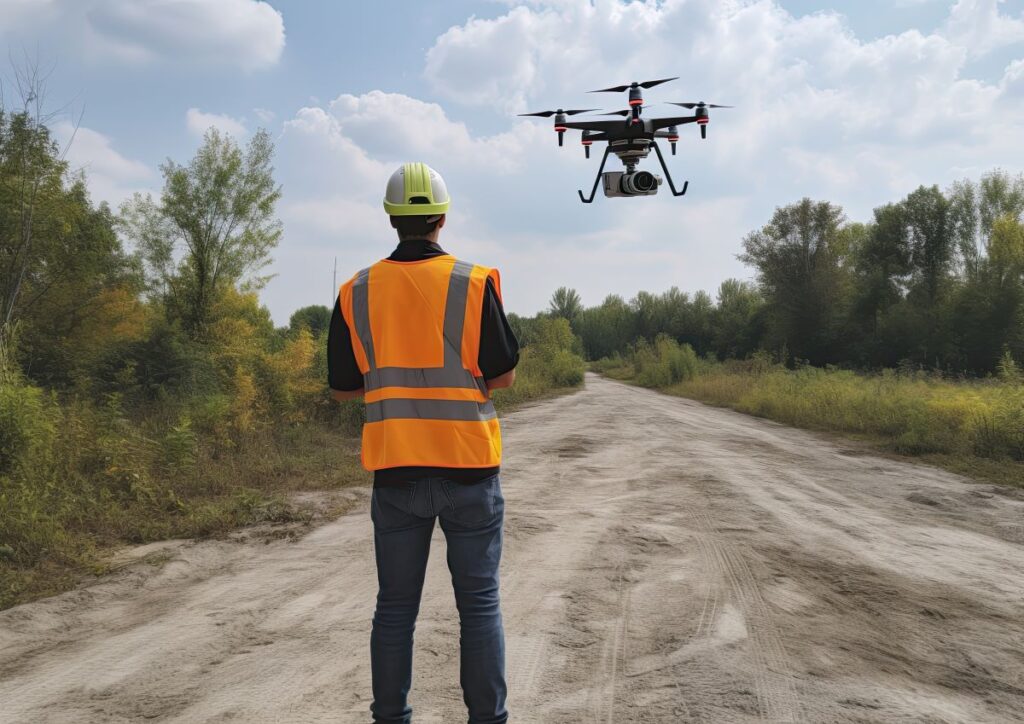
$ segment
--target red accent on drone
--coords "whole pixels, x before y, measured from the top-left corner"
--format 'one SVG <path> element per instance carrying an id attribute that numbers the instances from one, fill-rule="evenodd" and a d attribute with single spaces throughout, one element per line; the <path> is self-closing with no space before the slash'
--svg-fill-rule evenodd
<path id="1" fill-rule="evenodd" d="M 581 141 L 582 145 L 588 146 L 593 144 L 593 141 L 589 140 L 583 140 Z"/>
<path id="2" fill-rule="evenodd" d="M 705 125 L 709 123 L 709 118 L 705 117 L 701 118 L 698 118 L 696 122 L 700 125 Z"/>
<path id="3" fill-rule="evenodd" d="M 679 140 L 679 136 L 669 136 L 667 140 L 671 142 L 676 142 Z"/>
<path id="4" fill-rule="evenodd" d="M 557 132 L 563 132 L 568 130 L 567 127 L 563 126 L 555 126 L 554 129 Z"/>
<path id="5" fill-rule="evenodd" d="M 633 99 L 628 101 L 628 104 L 631 106 L 642 105 L 644 100 L 640 99 Z"/>

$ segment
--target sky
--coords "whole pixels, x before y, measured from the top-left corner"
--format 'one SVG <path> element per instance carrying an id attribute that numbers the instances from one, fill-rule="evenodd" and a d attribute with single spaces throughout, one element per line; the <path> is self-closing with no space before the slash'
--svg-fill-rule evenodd
<path id="1" fill-rule="evenodd" d="M 775 208 L 807 197 L 839 203 L 850 221 L 868 221 L 874 207 L 901 198 L 922 184 L 946 186 L 998 167 L 1019 174 L 1024 166 L 1024 0 L 647 0 L 478 0 L 342 2 L 311 0 L 0 0 L 0 46 L 14 62 L 30 56 L 51 70 L 47 91 L 56 136 L 67 143 L 71 166 L 85 171 L 93 199 L 117 206 L 135 192 L 160 194 L 164 160 L 189 161 L 210 125 L 233 135 L 242 145 L 260 127 L 276 139 L 275 175 L 284 192 L 277 210 L 285 229 L 260 298 L 280 325 L 300 306 L 333 303 L 337 283 L 390 252 L 396 240 L 380 203 L 387 178 L 405 161 L 425 161 L 445 176 L 453 203 L 440 243 L 457 257 L 500 269 L 506 309 L 525 315 L 542 310 L 558 286 L 574 287 L 589 306 L 614 293 L 629 299 L 639 290 L 715 291 L 725 278 L 753 279 L 753 271 L 737 260 L 744 235 L 766 224 Z M 669 101 L 704 101 L 736 106 L 712 112 L 707 141 L 688 125 L 669 165 L 676 182 L 691 182 L 685 197 L 603 198 L 583 206 L 575 191 L 591 187 L 601 151 L 586 161 L 575 133 L 559 149 L 549 120 L 521 118 L 515 114 L 564 107 L 624 108 L 625 98 L 586 90 L 669 76 L 680 78 L 645 92 L 649 115 L 673 114 Z M 10 63 L 1 72 L 7 104 L 11 102 Z"/>

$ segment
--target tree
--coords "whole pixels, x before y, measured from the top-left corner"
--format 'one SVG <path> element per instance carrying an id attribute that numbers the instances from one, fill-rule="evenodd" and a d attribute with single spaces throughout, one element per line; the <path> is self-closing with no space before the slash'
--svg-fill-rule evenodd
<path id="1" fill-rule="evenodd" d="M 244 289 L 260 289 L 269 278 L 251 276 L 271 262 L 269 252 L 279 241 L 282 226 L 275 216 L 275 206 L 281 194 L 273 179 L 273 145 L 269 134 L 262 129 L 252 136 L 244 153 L 231 138 L 211 127 L 195 157 L 186 167 L 169 160 L 161 166 L 165 183 L 159 205 L 149 196 L 135 195 L 121 210 L 121 229 L 134 242 L 146 266 L 152 291 L 164 296 L 169 316 L 179 318 L 192 339 L 203 339 L 209 327 L 216 302 L 227 287 L 241 284 Z"/>
<path id="2" fill-rule="evenodd" d="M 1004 171 L 997 169 L 984 174 L 978 183 L 966 179 L 953 184 L 947 194 L 950 204 L 949 214 L 952 233 L 968 277 L 979 273 L 981 260 L 985 257 L 994 225 L 999 218 L 1008 217 L 1019 220 L 1024 212 L 1024 174 L 1012 176 Z"/>
<path id="3" fill-rule="evenodd" d="M 993 267 L 997 272 L 1001 280 L 1007 277 L 1019 279 L 1024 273 L 1024 226 L 1017 219 L 1010 215 L 1006 215 L 994 220 L 988 248 L 988 257 Z"/>
<path id="4" fill-rule="evenodd" d="M 146 313 L 138 297 L 142 287 L 141 275 L 133 256 L 126 254 L 115 232 L 113 214 L 104 202 L 96 209 L 91 204 L 83 177 L 78 177 L 66 191 L 60 203 L 61 232 L 55 240 L 61 244 L 45 244 L 41 267 L 28 277 L 24 290 L 23 328 L 19 334 L 19 353 L 25 372 L 34 380 L 56 386 L 67 386 L 76 380 L 88 386 L 94 363 L 111 352 L 113 347 L 142 335 Z"/>
<path id="5" fill-rule="evenodd" d="M 552 296 L 549 307 L 550 312 L 553 316 L 564 318 L 572 325 L 575 320 L 582 309 L 581 299 L 578 293 L 573 289 L 565 287 L 561 287 L 556 290 Z"/>
<path id="6" fill-rule="evenodd" d="M 737 258 L 756 267 L 761 288 L 769 308 L 769 317 L 774 344 L 816 364 L 838 361 L 842 339 L 841 323 L 848 286 L 841 264 L 845 248 L 839 232 L 843 216 L 841 208 L 827 202 L 816 202 L 806 198 L 797 203 L 777 209 L 768 225 L 748 235 L 743 242 L 744 252 Z"/>
<path id="7" fill-rule="evenodd" d="M 717 309 L 713 326 L 713 347 L 719 359 L 736 358 L 744 358 L 755 350 L 758 342 L 757 315 L 763 304 L 763 299 L 754 285 L 735 279 L 726 279 L 721 283 L 717 295 Z"/>
<path id="8" fill-rule="evenodd" d="M 332 311 L 323 305 L 312 305 L 296 310 L 291 316 L 289 322 L 289 332 L 296 335 L 302 328 L 307 329 L 314 338 L 318 338 L 322 333 L 326 331 L 330 323 Z"/>
<path id="9" fill-rule="evenodd" d="M 47 269 L 45 260 L 54 247 L 60 245 L 64 224 L 60 216 L 67 166 L 46 125 L 50 118 L 44 111 L 45 81 L 35 64 L 14 68 L 15 83 L 20 102 L 18 110 L 8 111 L 5 97 L 0 96 L 0 347 L 7 351 L 13 336 L 13 330 L 20 316 L 32 302 L 25 299 L 25 289 L 40 273 L 52 276 L 61 269 Z"/>
<path id="10" fill-rule="evenodd" d="M 619 295 L 608 295 L 600 306 L 585 309 L 578 317 L 577 328 L 582 340 L 585 354 L 590 359 L 600 359 L 625 350 L 637 337 L 636 313 Z"/>

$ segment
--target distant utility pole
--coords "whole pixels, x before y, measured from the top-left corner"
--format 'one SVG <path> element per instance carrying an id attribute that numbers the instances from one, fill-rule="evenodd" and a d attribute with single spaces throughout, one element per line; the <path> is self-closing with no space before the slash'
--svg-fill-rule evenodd
<path id="1" fill-rule="evenodd" d="M 332 297 L 330 306 L 332 307 L 334 303 L 334 298 L 337 293 L 337 285 L 336 281 L 337 275 L 337 258 L 335 255 L 334 262 L 333 278 L 332 287 Z"/>

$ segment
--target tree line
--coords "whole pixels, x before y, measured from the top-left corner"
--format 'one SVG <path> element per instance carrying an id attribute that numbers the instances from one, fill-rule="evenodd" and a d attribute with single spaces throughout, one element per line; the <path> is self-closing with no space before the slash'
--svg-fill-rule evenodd
<path id="1" fill-rule="evenodd" d="M 691 295 L 674 287 L 659 295 L 641 291 L 629 301 L 611 294 L 600 304 L 585 308 L 575 290 L 562 287 L 553 294 L 547 314 L 568 319 L 587 357 L 594 360 L 628 352 L 639 338 L 652 343 L 661 334 L 691 346 L 699 355 L 743 359 L 762 349 L 781 361 L 870 369 L 909 366 L 963 375 L 987 375 L 1002 363 L 1024 360 L 1024 176 L 996 169 L 975 180 L 962 180 L 947 188 L 921 186 L 902 199 L 874 209 L 872 220 L 850 222 L 838 204 L 806 198 L 776 209 L 768 223 L 744 237 L 739 258 L 755 270 L 755 282 L 728 279 L 720 284 L 715 299 L 702 290 Z"/>

